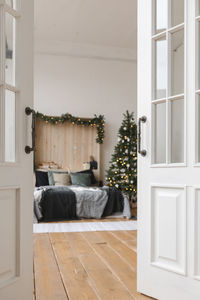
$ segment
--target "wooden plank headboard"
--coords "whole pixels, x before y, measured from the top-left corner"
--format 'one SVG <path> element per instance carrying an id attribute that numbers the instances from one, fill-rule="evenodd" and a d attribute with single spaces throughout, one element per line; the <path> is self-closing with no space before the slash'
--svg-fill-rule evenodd
<path id="1" fill-rule="evenodd" d="M 54 125 L 37 119 L 36 124 L 36 144 L 35 163 L 37 168 L 39 164 L 46 162 L 53 162 L 58 164 L 63 170 L 68 168 L 72 171 L 78 171 L 83 170 L 83 163 L 90 161 L 91 154 L 98 163 L 98 170 L 95 172 L 98 179 L 100 179 L 100 144 L 96 143 L 96 127 L 89 127 L 77 125 L 72 125 L 69 121 L 62 124 Z"/>

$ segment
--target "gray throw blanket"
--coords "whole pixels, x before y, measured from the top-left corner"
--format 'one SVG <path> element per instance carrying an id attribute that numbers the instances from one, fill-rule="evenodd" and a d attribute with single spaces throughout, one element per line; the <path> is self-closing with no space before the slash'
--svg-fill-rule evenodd
<path id="1" fill-rule="evenodd" d="M 106 205 L 108 200 L 108 194 L 105 188 L 100 188 L 84 187 L 78 186 L 67 186 L 75 193 L 76 197 L 76 211 L 77 217 L 84 218 L 93 218 L 100 219 L 102 216 Z"/>

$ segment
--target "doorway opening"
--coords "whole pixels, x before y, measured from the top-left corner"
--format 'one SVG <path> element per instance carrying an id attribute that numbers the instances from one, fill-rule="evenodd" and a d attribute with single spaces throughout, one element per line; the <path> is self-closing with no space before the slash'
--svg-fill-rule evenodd
<path id="1" fill-rule="evenodd" d="M 86 295 L 90 299 L 105 299 L 117 293 L 124 299 L 130 299 L 134 295 L 142 299 L 136 289 L 136 260 L 137 228 L 136 217 L 137 209 L 135 180 L 137 169 L 136 161 L 137 153 L 136 129 L 135 134 L 135 143 L 130 152 L 128 146 L 121 155 L 121 162 L 120 178 L 108 179 L 107 170 L 111 169 L 114 177 L 118 173 L 111 160 L 117 144 L 131 144 L 130 130 L 135 126 L 137 115 L 137 1 L 111 1 L 107 2 L 70 0 L 53 2 L 35 0 L 34 98 L 34 109 L 36 113 L 36 136 L 35 169 L 37 188 L 34 193 L 34 211 L 36 215 L 34 227 L 34 274 L 36 299 L 44 292 L 47 297 L 52 297 L 59 290 L 59 296 L 78 300 L 78 294 Z M 55 203 L 64 203 L 66 190 L 68 194 L 68 203 L 63 214 L 69 214 L 71 220 L 64 219 Z M 48 281 L 56 283 L 44 291 L 45 282 L 44 265 L 48 275 Z M 124 179 L 126 183 L 125 194 L 120 191 L 119 186 Z M 127 283 L 122 272 L 123 268 L 128 269 L 129 283 Z M 89 186 L 87 179 L 94 181 L 93 186 L 88 188 L 90 196 L 83 185 Z M 119 128 L 125 131 L 119 142 Z M 110 284 L 116 286 L 111 293 L 109 288 Z M 94 200 L 97 204 L 92 211 L 91 207 Z M 73 209 L 74 193 L 76 210 Z M 113 267 L 114 261 L 118 261 L 117 267 Z M 131 166 L 128 160 L 131 154 Z M 124 121 L 124 113 L 128 119 Z M 90 271 L 92 265 L 95 271 Z M 51 266 L 53 272 L 48 271 Z"/>

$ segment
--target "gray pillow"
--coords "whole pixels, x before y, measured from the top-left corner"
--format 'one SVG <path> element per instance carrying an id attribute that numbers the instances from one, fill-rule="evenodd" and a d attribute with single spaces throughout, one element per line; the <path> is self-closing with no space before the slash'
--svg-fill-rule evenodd
<path id="1" fill-rule="evenodd" d="M 70 174 L 72 185 L 87 186 L 91 186 L 91 174 L 77 173 L 70 173 Z"/>

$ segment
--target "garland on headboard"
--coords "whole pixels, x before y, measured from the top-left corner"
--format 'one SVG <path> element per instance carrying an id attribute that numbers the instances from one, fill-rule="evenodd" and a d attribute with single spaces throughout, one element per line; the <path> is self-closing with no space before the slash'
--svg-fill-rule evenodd
<path id="1" fill-rule="evenodd" d="M 35 117 L 47 123 L 50 123 L 56 125 L 65 123 L 67 121 L 71 122 L 72 125 L 75 125 L 96 127 L 97 131 L 97 135 L 96 142 L 100 144 L 102 144 L 105 136 L 105 132 L 104 125 L 105 125 L 104 116 L 102 115 L 98 115 L 100 116 L 95 115 L 94 118 L 89 119 L 83 118 L 75 117 L 68 113 L 64 114 L 60 116 L 51 116 L 45 115 L 41 113 L 37 112 Z"/>

